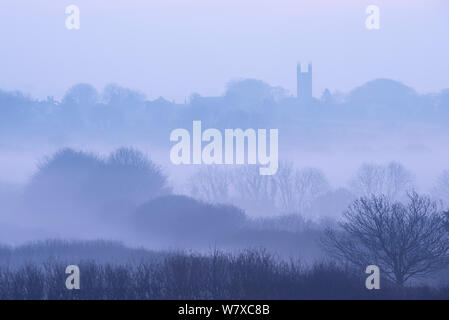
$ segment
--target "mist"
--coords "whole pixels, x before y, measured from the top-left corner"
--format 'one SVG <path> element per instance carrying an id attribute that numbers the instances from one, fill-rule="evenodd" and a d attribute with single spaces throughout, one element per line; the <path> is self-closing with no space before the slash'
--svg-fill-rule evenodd
<path id="1" fill-rule="evenodd" d="M 334 257 L 338 235 L 349 236 L 351 218 L 369 216 L 371 206 L 393 214 L 394 226 L 405 224 L 415 204 L 424 211 L 422 225 L 444 226 L 449 210 L 449 52 L 449 4 L 443 1 L 377 1 L 381 9 L 381 29 L 369 31 L 365 26 L 367 1 L 344 0 L 338 5 L 329 0 L 306 5 L 304 1 L 191 1 L 188 6 L 184 1 L 80 1 L 81 29 L 69 30 L 64 27 L 66 2 L 55 5 L 46 0 L 25 2 L 4 0 L 0 17 L 0 36 L 5 44 L 0 54 L 0 244 L 5 266 L 19 267 L 29 261 L 38 264 L 53 256 L 76 260 L 91 259 L 98 252 L 98 264 L 134 261 L 176 263 L 176 259 L 197 259 L 196 253 L 213 260 L 218 256 L 228 268 L 242 259 L 264 261 L 266 249 L 274 274 L 285 267 L 282 263 L 293 257 L 320 273 L 321 263 L 333 259 L 358 265 L 349 256 Z M 170 155 L 176 142 L 169 139 L 176 128 L 189 134 L 188 158 L 201 158 L 207 145 L 209 160 L 220 153 L 220 159 L 200 164 L 175 164 Z M 259 153 L 261 144 L 250 138 L 275 129 L 277 142 L 266 144 L 272 170 L 261 175 Z M 202 130 L 224 138 L 211 152 L 212 137 L 189 144 L 196 120 L 201 122 Z M 225 130 L 242 129 L 242 139 L 231 136 L 232 147 L 226 149 Z M 402 274 L 387 280 L 401 287 L 409 280 Z M 432 283 L 426 273 L 420 280 L 410 277 L 412 284 Z M 447 272 L 437 267 L 439 284 L 447 280 Z M 331 265 L 323 266 L 326 272 L 345 272 Z M 441 229 L 428 228 L 438 237 L 446 241 Z M 334 241 L 329 251 L 323 239 Z M 231 162 L 224 153 L 231 152 Z"/>

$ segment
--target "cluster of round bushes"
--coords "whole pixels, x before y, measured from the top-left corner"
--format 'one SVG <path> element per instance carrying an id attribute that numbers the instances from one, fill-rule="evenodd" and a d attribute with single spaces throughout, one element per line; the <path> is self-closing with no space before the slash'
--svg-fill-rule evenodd
<path id="1" fill-rule="evenodd" d="M 41 163 L 37 172 L 32 178 L 25 191 L 25 210 L 36 217 L 46 221 L 50 217 L 53 224 L 66 220 L 73 226 L 78 220 L 88 224 L 92 218 L 103 218 L 121 228 L 130 227 L 135 231 L 144 236 L 159 237 L 170 242 L 188 240 L 217 239 L 239 229 L 244 224 L 245 214 L 240 209 L 227 205 L 212 205 L 187 197 L 172 194 L 167 181 L 167 177 L 160 168 L 139 151 L 131 148 L 120 148 L 105 157 L 86 152 L 64 149 L 47 158 Z"/>

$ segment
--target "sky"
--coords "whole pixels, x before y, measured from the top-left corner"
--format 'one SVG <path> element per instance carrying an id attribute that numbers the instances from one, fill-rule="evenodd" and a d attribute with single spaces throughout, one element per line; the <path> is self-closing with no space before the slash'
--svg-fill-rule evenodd
<path id="1" fill-rule="evenodd" d="M 326 87 L 333 91 L 346 92 L 374 78 L 389 78 L 400 81 L 422 93 L 437 92 L 449 86 L 449 0 L 318 0 L 312 1 L 286 0 L 82 0 L 0 0 L 0 90 L 21 90 L 39 98 L 50 96 L 61 98 L 68 87 L 81 82 L 91 83 L 100 91 L 107 83 L 115 83 L 143 92 L 149 100 L 162 96 L 167 99 L 182 102 L 194 92 L 206 96 L 221 95 L 229 81 L 244 78 L 260 79 L 274 86 L 282 86 L 294 94 L 296 85 L 296 62 L 313 62 L 313 94 L 318 98 Z M 67 30 L 65 8 L 73 4 L 80 8 L 81 30 Z M 368 30 L 365 26 L 367 5 L 377 5 L 380 9 L 380 30 Z"/>

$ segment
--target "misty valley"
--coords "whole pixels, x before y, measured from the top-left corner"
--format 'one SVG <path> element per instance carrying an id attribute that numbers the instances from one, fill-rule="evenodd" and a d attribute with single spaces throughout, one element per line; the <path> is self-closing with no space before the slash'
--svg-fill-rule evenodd
<path id="1" fill-rule="evenodd" d="M 37 299 L 366 299 L 426 298 L 445 299 L 449 296 L 449 206 L 449 170 L 447 154 L 449 91 L 423 95 L 400 83 L 386 78 L 370 81 L 343 95 L 326 91 L 321 98 L 299 98 L 259 80 L 247 79 L 230 83 L 223 95 L 216 97 L 193 96 L 182 105 L 162 99 L 148 100 L 140 92 L 110 84 L 101 92 L 89 84 L 78 84 L 69 89 L 62 99 L 39 100 L 19 92 L 0 91 L 0 298 Z M 80 290 L 67 290 L 65 269 L 69 264 L 80 268 Z M 378 270 L 379 279 L 366 285 L 373 275 L 365 270 Z"/>
<path id="2" fill-rule="evenodd" d="M 0 231 L 0 307 L 19 317 L 22 310 L 46 317 L 53 313 L 95 318 L 95 303 L 101 308 L 98 317 L 138 314 L 157 319 L 297 319 L 324 309 L 345 318 L 359 311 L 334 306 L 340 302 L 311 300 L 376 300 L 376 314 L 390 315 L 391 303 L 383 310 L 380 300 L 449 300 L 449 1 L 372 0 L 161 0 L 141 1 L 119 0 L 0 0 Z M 399 311 L 416 314 L 415 309 L 431 310 L 414 302 Z"/>

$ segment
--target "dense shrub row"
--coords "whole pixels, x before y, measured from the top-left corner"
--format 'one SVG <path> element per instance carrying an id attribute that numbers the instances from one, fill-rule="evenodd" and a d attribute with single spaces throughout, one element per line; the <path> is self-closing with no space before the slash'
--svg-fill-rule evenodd
<path id="1" fill-rule="evenodd" d="M 403 299 L 424 298 L 441 299 L 449 297 L 449 289 L 437 289 L 422 287 L 397 288 L 383 280 L 380 290 L 367 290 L 364 283 L 365 273 L 340 267 L 332 263 L 321 263 L 306 267 L 297 262 L 279 261 L 265 251 L 255 250 L 232 255 L 218 252 L 206 256 L 194 254 L 174 253 L 155 263 L 146 262 L 127 264 L 99 264 L 92 261 L 79 262 L 81 288 L 77 290 L 68 290 L 65 286 L 66 275 L 65 268 L 67 264 L 53 260 L 40 264 L 26 264 L 16 268 L 0 267 L 0 299 Z"/>

